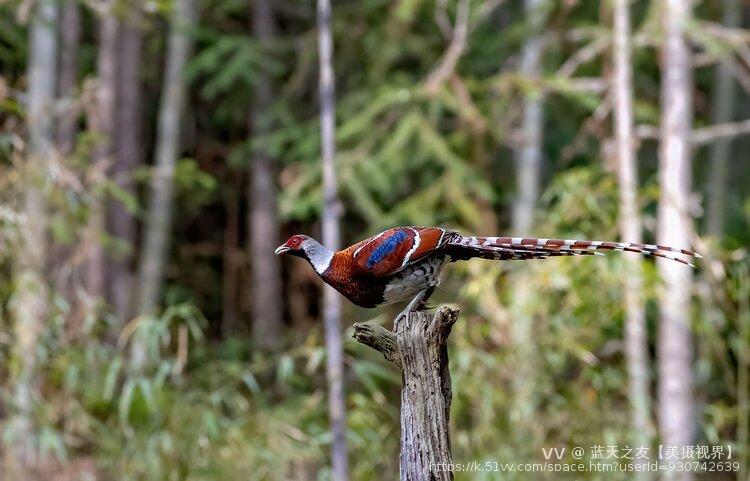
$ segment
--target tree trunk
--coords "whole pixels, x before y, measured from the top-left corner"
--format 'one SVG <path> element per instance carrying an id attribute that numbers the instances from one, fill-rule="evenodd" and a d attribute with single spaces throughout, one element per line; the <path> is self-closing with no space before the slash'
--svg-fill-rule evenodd
<path id="1" fill-rule="evenodd" d="M 534 293 L 523 287 L 530 283 L 529 272 L 514 272 L 513 277 L 512 309 L 515 321 L 511 326 L 514 351 L 513 407 L 511 416 L 517 429 L 513 429 L 517 446 L 531 446 L 535 433 L 533 419 L 536 403 L 533 395 L 537 378 L 536 347 L 531 336 L 534 320 L 530 307 L 534 302 Z M 533 228 L 538 198 L 540 194 L 543 132 L 543 110 L 541 97 L 538 91 L 526 94 L 523 104 L 522 126 L 523 144 L 515 153 L 517 182 L 517 195 L 513 208 L 512 227 L 515 235 L 528 236 Z M 542 69 L 543 41 L 541 33 L 546 14 L 546 0 L 524 0 L 524 11 L 528 20 L 529 36 L 522 47 L 520 72 L 533 90 L 540 88 Z"/>
<path id="2" fill-rule="evenodd" d="M 81 27 L 81 19 L 80 8 L 76 0 L 67 0 L 62 6 L 60 25 L 60 47 L 58 71 L 58 95 L 64 103 L 65 107 L 60 117 L 57 127 L 56 143 L 58 151 L 62 156 L 68 156 L 73 152 L 75 145 L 75 139 L 78 129 L 79 112 L 77 108 L 71 107 L 75 100 L 75 95 L 78 84 L 78 51 L 80 47 Z"/>
<path id="3" fill-rule="evenodd" d="M 129 7 L 127 18 L 122 22 L 120 35 L 118 96 L 119 104 L 116 115 L 115 148 L 115 160 L 110 171 L 110 178 L 124 194 L 134 199 L 137 194 L 133 176 L 134 171 L 142 162 L 141 132 L 142 118 L 141 114 L 142 102 L 142 93 L 140 73 L 142 41 L 142 15 L 138 5 Z M 110 199 L 108 206 L 108 233 L 122 243 L 122 248 L 114 252 L 108 263 L 108 298 L 120 320 L 125 322 L 133 316 L 132 288 L 133 284 L 133 251 L 136 242 L 137 228 L 134 213 L 119 199 Z"/>
<path id="4" fill-rule="evenodd" d="M 690 2 L 686 0 L 666 0 L 663 10 L 664 43 L 662 53 L 661 106 L 661 136 L 659 150 L 660 169 L 659 176 L 661 190 L 658 211 L 658 243 L 673 246 L 690 246 L 691 223 L 688 205 L 691 185 L 690 135 L 692 119 L 691 70 L 690 54 L 685 38 L 685 29 L 690 17 Z M 668 445 L 690 445 L 694 438 L 694 412 L 692 388 L 692 344 L 690 324 L 691 271 L 676 263 L 658 259 L 658 269 L 664 284 L 660 299 L 660 323 L 658 347 L 659 375 L 659 423 L 662 443 Z M 692 480 L 692 473 L 671 473 L 671 479 Z"/>
<path id="5" fill-rule="evenodd" d="M 317 0 L 317 17 L 319 60 L 319 90 L 324 202 L 322 224 L 322 243 L 334 251 L 338 250 L 340 243 L 339 220 L 341 207 L 338 200 L 335 164 L 335 82 L 333 68 L 332 12 L 329 0 Z M 327 376 L 329 391 L 329 413 L 333 438 L 332 453 L 333 481 L 345 481 L 348 476 L 346 441 L 346 428 L 345 395 L 343 381 L 343 344 L 341 332 L 341 305 L 339 295 L 327 284 L 324 288 L 324 321 L 326 336 L 327 358 Z"/>
<path id="6" fill-rule="evenodd" d="M 527 235 L 533 224 L 537 201 L 539 197 L 542 155 L 542 140 L 543 118 L 542 102 L 539 93 L 535 91 L 524 98 L 521 130 L 524 138 L 523 146 L 516 151 L 517 197 L 513 211 L 513 230 L 518 235 Z M 525 0 L 524 9 L 528 19 L 531 35 L 526 41 L 522 50 L 519 71 L 526 82 L 533 85 L 534 90 L 540 87 L 542 68 L 543 41 L 541 30 L 545 17 L 545 0 Z"/>
<path id="7" fill-rule="evenodd" d="M 151 182 L 148 210 L 139 276 L 138 313 L 142 315 L 153 314 L 159 300 L 164 274 L 172 216 L 174 176 L 180 142 L 180 128 L 186 94 L 186 84 L 184 76 L 184 69 L 190 53 L 192 42 L 189 30 L 195 23 L 197 14 L 195 0 L 177 0 L 173 6 L 168 45 L 166 67 L 163 82 L 163 89 L 159 113 L 156 152 L 156 163 Z M 144 346 L 138 342 L 133 342 L 132 354 L 133 363 L 139 367 L 145 360 Z"/>
<path id="8" fill-rule="evenodd" d="M 240 176 L 230 172 L 231 179 L 227 179 L 228 184 L 225 215 L 226 219 L 223 235 L 222 276 L 222 311 L 221 332 L 223 337 L 227 338 L 237 334 L 238 308 L 238 296 L 239 254 L 238 244 L 239 240 L 240 217 L 239 206 Z"/>
<path id="9" fill-rule="evenodd" d="M 56 127 L 56 147 L 59 154 L 63 159 L 71 155 L 74 151 L 81 113 L 77 98 L 78 76 L 78 52 L 80 47 L 81 33 L 81 18 L 80 7 L 77 0 L 68 0 L 62 3 L 62 9 L 60 15 L 57 91 L 61 108 Z M 55 293 L 65 299 L 69 306 L 69 313 L 74 312 L 77 303 L 73 280 L 78 271 L 72 272 L 73 268 L 69 265 L 69 260 L 72 249 L 70 245 L 64 244 L 53 245 L 52 273 L 54 284 Z M 69 326 L 75 324 L 70 321 L 74 316 L 69 314 Z"/>
<path id="10" fill-rule="evenodd" d="M 281 303 L 273 302 L 269 304 L 268 299 L 279 299 L 281 295 L 281 280 L 279 257 L 270 254 L 278 244 L 278 228 L 279 224 L 276 205 L 277 193 L 274 170 L 274 161 L 264 147 L 260 146 L 254 150 L 250 167 L 249 200 L 250 210 L 249 227 L 251 250 L 250 254 L 252 277 L 251 289 L 252 309 L 252 333 L 257 345 L 270 350 L 278 345 L 282 320 Z M 253 136 L 262 136 L 270 132 L 269 113 L 273 97 L 272 81 L 266 73 L 260 72 L 251 113 L 250 124 Z M 254 35 L 264 48 L 268 48 L 273 41 L 276 29 L 272 3 L 268 0 L 252 0 L 253 10 L 252 30 Z"/>
<path id="11" fill-rule="evenodd" d="M 637 200 L 638 180 L 633 131 L 634 127 L 631 52 L 630 0 L 616 0 L 614 4 L 614 37 L 613 48 L 614 68 L 612 81 L 618 176 L 620 200 L 620 230 L 623 242 L 641 242 L 641 222 Z M 643 296 L 642 261 L 639 256 L 628 256 L 625 260 L 627 267 L 623 288 L 626 315 L 625 330 L 625 340 L 629 378 L 629 394 L 632 413 L 632 424 L 635 446 L 650 446 L 651 432 L 649 383 L 648 374 L 648 343 Z M 648 473 L 643 469 L 638 471 L 638 479 L 649 479 Z M 646 464 L 646 460 L 633 460 L 634 463 Z"/>
<path id="12" fill-rule="evenodd" d="M 738 449 L 737 461 L 741 464 L 736 476 L 737 481 L 748 481 L 748 447 L 750 412 L 750 347 L 745 340 L 737 346 L 737 405 L 736 442 Z M 745 270 L 743 288 L 739 293 L 740 304 L 738 309 L 741 314 L 737 316 L 737 324 L 736 328 L 740 339 L 746 340 L 750 338 L 750 283 L 749 271 Z"/>
<path id="13" fill-rule="evenodd" d="M 728 185 L 728 165 L 731 153 L 731 136 L 716 141 L 711 148 L 710 155 L 710 173 L 707 214 L 707 233 L 718 238 L 723 237 L 726 215 L 726 192 Z M 725 60 L 716 67 L 712 96 L 712 123 L 717 124 L 733 121 L 736 89 L 734 80 L 730 69 Z M 741 11 L 739 0 L 723 0 L 724 11 L 723 23 L 726 27 L 735 28 L 740 25 Z"/>
<path id="14" fill-rule="evenodd" d="M 29 138 L 29 159 L 24 197 L 24 207 L 26 222 L 23 229 L 16 274 L 16 292 L 13 310 L 15 319 L 16 373 L 13 397 L 15 408 L 15 415 L 11 422 L 12 443 L 7 444 L 11 468 L 9 472 L 11 479 L 33 479 L 32 469 L 36 459 L 33 421 L 34 405 L 38 389 L 36 352 L 39 348 L 38 341 L 44 329 L 48 295 L 43 275 L 45 265 L 47 212 L 45 197 L 41 189 L 48 167 L 48 160 L 54 153 L 53 103 L 55 98 L 57 43 L 56 32 L 58 5 L 55 0 L 42 0 L 34 6 L 29 29 L 28 96 L 29 101 L 27 119 Z"/>
<path id="15" fill-rule="evenodd" d="M 110 0 L 101 15 L 99 22 L 99 43 L 97 57 L 97 72 L 98 82 L 96 90 L 96 104 L 90 111 L 89 128 L 99 136 L 93 152 L 93 169 L 102 176 L 113 161 L 116 106 L 116 90 L 117 76 L 116 61 L 118 53 L 117 43 L 119 23 L 114 13 L 114 2 Z M 105 229 L 104 199 L 97 193 L 93 197 L 89 221 L 89 231 L 91 235 L 86 272 L 86 285 L 89 295 L 98 298 L 105 294 L 105 286 L 106 262 L 102 240 Z M 96 182 L 104 182 L 103 178 L 97 176 Z"/>
<path id="16" fill-rule="evenodd" d="M 399 316 L 394 323 L 395 333 L 375 324 L 354 324 L 354 339 L 377 350 L 402 369 L 400 469 L 400 479 L 410 481 L 433 480 L 440 481 L 452 479 L 449 430 L 450 408 L 452 397 L 447 341 L 453 325 L 458 318 L 459 311 L 442 306 L 434 315 L 421 311 Z"/>

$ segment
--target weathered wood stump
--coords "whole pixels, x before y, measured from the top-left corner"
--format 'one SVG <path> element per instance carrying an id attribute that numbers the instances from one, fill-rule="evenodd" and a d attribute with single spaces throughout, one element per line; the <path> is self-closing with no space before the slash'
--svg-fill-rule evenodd
<path id="1" fill-rule="evenodd" d="M 400 367 L 402 372 L 400 463 L 400 480 L 405 481 L 440 480 L 452 480 L 449 428 L 450 407 L 452 395 L 447 348 L 447 340 L 453 325 L 458 318 L 459 311 L 443 306 L 434 315 L 424 311 L 401 314 L 394 322 L 394 332 L 374 324 L 354 324 L 354 338 L 359 342 L 367 345 L 381 352 L 385 358 Z"/>

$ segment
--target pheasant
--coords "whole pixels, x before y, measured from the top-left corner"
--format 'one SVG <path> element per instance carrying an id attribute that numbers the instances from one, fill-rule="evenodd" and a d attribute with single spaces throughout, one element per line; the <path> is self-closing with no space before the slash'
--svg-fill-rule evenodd
<path id="1" fill-rule="evenodd" d="M 442 268 L 448 263 L 476 258 L 498 260 L 527 260 L 561 256 L 604 255 L 601 251 L 625 251 L 669 259 L 695 268 L 691 263 L 679 257 L 675 253 L 699 259 L 701 255 L 692 251 L 658 245 L 601 241 L 506 237 L 488 237 L 464 236 L 457 231 L 438 227 L 394 227 L 336 252 L 332 252 L 314 239 L 305 235 L 294 235 L 276 249 L 275 255 L 288 254 L 306 259 L 321 278 L 353 303 L 361 307 L 370 308 L 412 299 L 405 312 L 422 309 L 430 295 L 439 284 Z"/>

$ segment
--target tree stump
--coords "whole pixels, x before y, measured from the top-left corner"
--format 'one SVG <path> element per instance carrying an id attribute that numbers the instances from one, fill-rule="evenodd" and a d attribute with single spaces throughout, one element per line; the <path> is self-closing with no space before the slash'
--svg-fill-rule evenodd
<path id="1" fill-rule="evenodd" d="M 452 480 L 449 428 L 450 407 L 452 395 L 447 348 L 447 340 L 453 325 L 458 318 L 459 311 L 443 306 L 433 315 L 424 311 L 403 313 L 394 320 L 394 332 L 374 324 L 354 324 L 354 338 L 359 342 L 365 344 L 382 353 L 386 359 L 400 367 L 402 372 L 400 462 L 400 480 L 405 481 L 431 480 L 442 481 Z"/>

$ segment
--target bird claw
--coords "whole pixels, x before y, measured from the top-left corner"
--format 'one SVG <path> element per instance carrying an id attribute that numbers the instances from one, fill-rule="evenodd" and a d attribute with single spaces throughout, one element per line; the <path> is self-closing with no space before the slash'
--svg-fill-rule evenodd
<path id="1" fill-rule="evenodd" d="M 436 305 L 428 305 L 427 302 L 423 302 L 417 308 L 418 311 L 429 311 L 437 309 L 439 307 Z"/>
<path id="2" fill-rule="evenodd" d="M 414 307 L 412 311 L 415 312 L 426 311 L 431 310 L 436 308 L 438 306 L 429 306 L 427 300 L 423 299 L 420 299 L 420 300 Z"/>
<path id="3" fill-rule="evenodd" d="M 399 314 L 398 318 L 404 317 L 413 312 L 418 312 L 436 308 L 427 306 L 427 299 L 432 293 L 432 289 L 428 289 L 418 293 L 409 303 L 403 311 Z"/>

